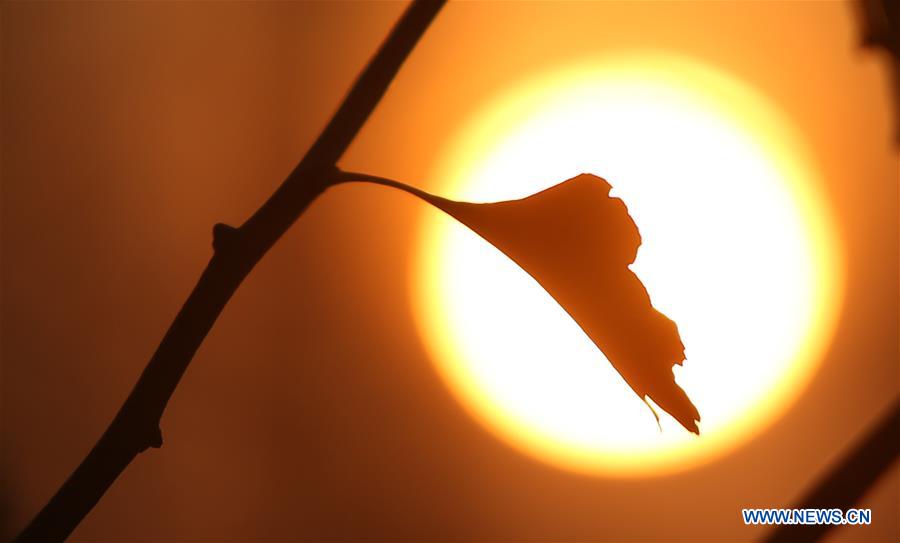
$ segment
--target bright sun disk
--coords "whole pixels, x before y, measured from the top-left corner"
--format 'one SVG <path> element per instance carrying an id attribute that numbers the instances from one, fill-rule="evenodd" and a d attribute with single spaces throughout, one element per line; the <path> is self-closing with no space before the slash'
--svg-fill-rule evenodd
<path id="1" fill-rule="evenodd" d="M 660 430 L 650 412 L 564 310 L 523 270 L 471 231 L 435 210 L 426 211 L 420 248 L 413 263 L 414 308 L 425 345 L 452 392 L 471 414 L 511 445 L 539 459 L 570 469 L 612 475 L 646 475 L 683 469 L 718 456 L 760 431 L 791 404 L 807 384 L 830 337 L 840 301 L 841 265 L 830 215 L 818 190 L 817 173 L 797 135 L 782 114 L 751 89 L 731 77 L 691 61 L 669 56 L 636 55 L 614 61 L 589 61 L 521 84 L 478 111 L 449 145 L 433 175 L 439 195 L 471 201 L 496 201 L 523 197 L 586 171 L 608 179 L 636 222 L 644 239 L 633 269 L 647 287 L 654 305 L 678 324 L 686 349 L 686 365 L 675 369 L 676 379 L 701 411 L 701 437 L 692 436 L 663 413 Z"/>

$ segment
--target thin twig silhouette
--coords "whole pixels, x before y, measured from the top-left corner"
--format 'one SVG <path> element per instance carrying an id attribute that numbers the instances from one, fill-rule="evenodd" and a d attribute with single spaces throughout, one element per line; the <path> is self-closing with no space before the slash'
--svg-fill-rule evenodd
<path id="1" fill-rule="evenodd" d="M 330 186 L 336 165 L 386 91 L 402 64 L 444 4 L 446 0 L 414 0 L 353 86 L 336 113 L 304 157 L 270 198 L 239 229 L 218 223 L 213 229 L 213 256 L 117 415 L 88 455 L 41 511 L 17 537 L 18 541 L 54 542 L 64 540 L 98 502 L 108 488 L 137 455 L 148 448 L 162 446 L 160 420 L 168 402 L 194 355 L 230 298 L 255 265 L 313 201 Z"/>
<path id="2" fill-rule="evenodd" d="M 830 509 L 834 508 L 845 510 L 854 506 L 864 494 L 879 478 L 885 474 L 900 454 L 900 399 L 895 399 L 891 406 L 867 434 L 838 461 L 793 508 L 798 509 Z M 805 525 L 781 525 L 764 540 L 768 543 L 806 543 L 820 540 L 828 531 L 836 526 L 831 524 Z"/>

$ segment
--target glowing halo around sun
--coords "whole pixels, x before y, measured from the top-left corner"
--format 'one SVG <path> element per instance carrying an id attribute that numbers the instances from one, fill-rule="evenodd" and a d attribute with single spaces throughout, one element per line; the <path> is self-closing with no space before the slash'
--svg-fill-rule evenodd
<path id="1" fill-rule="evenodd" d="M 685 469 L 710 460 L 752 437 L 782 413 L 803 391 L 830 340 L 841 300 L 843 263 L 830 213 L 818 189 L 817 170 L 785 116 L 755 91 L 727 75 L 685 58 L 644 54 L 583 63 L 521 83 L 482 107 L 455 135 L 432 174 L 432 190 L 442 196 L 472 201 L 495 201 L 523 197 L 583 172 L 598 174 L 613 184 L 613 195 L 623 199 L 644 237 L 634 269 L 647 287 L 655 306 L 678 323 L 687 352 L 685 367 L 675 367 L 676 378 L 701 411 L 701 437 L 692 436 L 663 412 L 660 424 L 564 310 L 523 270 L 471 231 L 434 209 L 424 211 L 422 234 L 412 265 L 413 310 L 426 348 L 452 393 L 475 418 L 506 442 L 535 458 L 569 469 L 612 476 L 646 476 Z"/>

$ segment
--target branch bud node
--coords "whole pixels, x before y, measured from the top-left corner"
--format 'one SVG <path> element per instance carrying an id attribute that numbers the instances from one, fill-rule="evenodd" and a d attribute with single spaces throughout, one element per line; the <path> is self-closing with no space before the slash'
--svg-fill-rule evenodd
<path id="1" fill-rule="evenodd" d="M 213 247 L 214 251 L 219 252 L 229 246 L 233 245 L 240 235 L 240 230 L 224 223 L 216 223 L 213 228 Z"/>
<path id="2" fill-rule="evenodd" d="M 159 427 L 156 427 L 152 434 L 151 434 L 149 442 L 149 446 L 153 448 L 159 448 L 162 446 L 163 442 L 161 430 Z"/>

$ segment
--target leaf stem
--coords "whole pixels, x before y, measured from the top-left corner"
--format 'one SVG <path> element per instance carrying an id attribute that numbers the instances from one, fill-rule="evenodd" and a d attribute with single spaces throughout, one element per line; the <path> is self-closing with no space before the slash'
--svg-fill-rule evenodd
<path id="1" fill-rule="evenodd" d="M 433 205 L 437 205 L 441 202 L 447 202 L 451 200 L 437 196 L 406 184 L 389 178 L 363 173 L 338 170 L 332 179 L 334 184 L 353 182 L 364 182 L 398 189 L 423 200 Z"/>

